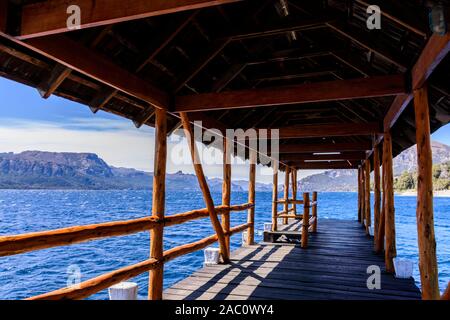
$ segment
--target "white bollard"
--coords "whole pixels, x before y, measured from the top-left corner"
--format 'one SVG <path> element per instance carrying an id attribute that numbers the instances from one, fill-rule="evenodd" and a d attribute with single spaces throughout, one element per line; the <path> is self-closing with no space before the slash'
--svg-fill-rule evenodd
<path id="1" fill-rule="evenodd" d="M 373 226 L 369 226 L 369 234 L 370 236 L 374 236 L 374 227 Z"/>
<path id="2" fill-rule="evenodd" d="M 396 256 L 393 260 L 395 271 L 395 276 L 398 278 L 406 278 L 404 279 L 411 278 L 413 275 L 413 270 L 414 262 L 410 260 L 406 259 L 400 259 Z"/>
<path id="3" fill-rule="evenodd" d="M 264 231 L 271 231 L 272 229 L 272 223 L 264 223 Z"/>
<path id="4" fill-rule="evenodd" d="M 108 289 L 110 300 L 137 300 L 137 297 L 138 287 L 137 283 L 131 282 L 122 282 L 109 287 Z"/>
<path id="5" fill-rule="evenodd" d="M 204 264 L 207 265 L 215 265 L 219 264 L 220 260 L 220 250 L 217 248 L 206 248 L 204 251 Z"/>
<path id="6" fill-rule="evenodd" d="M 242 234 L 242 246 L 246 246 L 247 244 L 247 231 L 243 231 Z"/>

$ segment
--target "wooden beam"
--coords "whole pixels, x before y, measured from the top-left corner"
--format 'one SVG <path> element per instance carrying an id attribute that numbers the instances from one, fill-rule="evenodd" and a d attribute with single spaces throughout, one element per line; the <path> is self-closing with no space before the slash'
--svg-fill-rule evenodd
<path id="1" fill-rule="evenodd" d="M 233 145 L 226 137 L 223 141 L 223 172 L 222 195 L 222 205 L 230 206 L 231 201 L 231 154 Z M 222 215 L 221 219 L 222 227 L 225 233 L 229 232 L 230 228 L 230 213 Z M 227 250 L 227 254 L 230 255 L 230 237 L 226 234 L 225 238 Z"/>
<path id="2" fill-rule="evenodd" d="M 293 214 L 296 215 L 297 213 L 297 202 L 296 204 L 297 196 L 297 171 L 296 169 L 292 169 L 291 172 L 291 181 L 292 193 L 292 197 L 293 203 L 292 201 Z"/>
<path id="3" fill-rule="evenodd" d="M 386 189 L 385 185 L 386 177 L 386 170 L 384 152 L 385 154 L 385 145 L 384 142 L 381 146 L 383 151 L 382 154 L 382 163 L 381 161 L 382 166 L 381 185 L 382 189 L 381 208 L 379 223 L 378 231 L 375 248 L 375 253 L 382 253 L 384 249 L 385 235 L 385 219 Z"/>
<path id="4" fill-rule="evenodd" d="M 386 271 L 393 274 L 395 271 L 393 263 L 393 258 L 397 256 L 396 250 L 395 227 L 395 214 L 394 201 L 393 178 L 392 149 L 392 138 L 390 132 L 385 132 L 384 137 L 384 151 L 383 155 L 384 159 L 383 163 L 383 167 L 385 167 L 385 200 L 385 240 L 386 245 L 385 252 L 385 261 Z"/>
<path id="5" fill-rule="evenodd" d="M 315 233 L 317 232 L 318 221 L 317 212 L 317 198 L 318 194 L 315 190 L 313 193 L 312 191 L 312 204 L 313 202 L 312 211 L 312 219 L 314 220 L 312 228 L 312 232 Z"/>
<path id="6" fill-rule="evenodd" d="M 300 153 L 309 153 L 332 152 L 337 152 L 358 151 L 362 151 L 371 150 L 372 146 L 371 142 L 367 141 L 368 142 L 353 142 L 337 143 L 305 144 L 283 144 L 279 146 L 279 154 Z"/>
<path id="7" fill-rule="evenodd" d="M 71 72 L 71 70 L 65 66 L 61 65 L 62 64 L 57 64 L 52 70 L 48 78 L 43 80 L 39 86 L 38 84 L 38 90 L 42 98 L 46 99 L 50 97 L 57 89 L 64 80 L 68 77 Z"/>
<path id="8" fill-rule="evenodd" d="M 366 224 L 365 222 L 366 232 L 367 236 L 369 233 L 369 228 L 371 225 L 371 212 L 370 199 L 371 195 L 370 190 L 370 173 L 371 169 L 370 166 L 370 162 L 369 160 L 365 160 L 365 166 L 364 164 L 365 174 L 365 186 L 364 184 L 365 192 L 365 214 L 364 212 Z"/>
<path id="9" fill-rule="evenodd" d="M 247 238 L 246 245 L 254 245 L 254 236 L 255 214 L 255 197 L 256 193 L 255 189 L 256 181 L 256 169 L 257 155 L 256 150 L 250 149 L 249 160 L 250 163 L 249 168 L 249 174 L 248 197 L 248 202 L 254 205 L 248 210 L 247 224 L 248 222 L 249 226 L 247 233 Z"/>
<path id="10" fill-rule="evenodd" d="M 158 109 L 156 112 L 155 135 L 154 171 L 153 178 L 152 201 L 152 217 L 159 219 L 164 219 L 165 207 L 165 183 L 166 171 L 167 149 L 167 116 L 166 111 Z M 163 278 L 164 266 L 162 263 L 159 267 L 151 270 L 149 276 L 149 283 L 148 296 L 149 300 L 162 300 L 163 284 Z M 150 259 L 161 260 L 163 256 L 163 235 L 164 225 L 159 225 L 151 230 L 150 239 Z"/>
<path id="11" fill-rule="evenodd" d="M 320 161 L 316 162 L 289 162 L 291 165 L 301 170 L 303 169 L 306 170 L 321 170 L 344 169 L 357 169 L 358 167 L 356 162 L 344 161 Z"/>
<path id="12" fill-rule="evenodd" d="M 413 90 L 419 89 L 425 85 L 426 81 L 444 58 L 445 58 L 450 50 L 450 31 L 444 35 L 433 34 L 427 43 L 420 56 L 411 71 L 412 77 L 412 82 Z"/>
<path id="13" fill-rule="evenodd" d="M 334 160 L 362 160 L 366 159 L 366 152 L 343 152 L 339 154 L 308 154 L 304 153 L 300 154 L 285 154 L 280 156 L 280 160 L 285 161 L 297 161 L 314 160 L 318 161 L 323 160 L 321 161 Z"/>
<path id="14" fill-rule="evenodd" d="M 289 195 L 289 181 L 290 167 L 286 167 L 285 170 L 285 177 L 283 190 L 284 194 L 284 199 L 283 197 L 284 203 L 283 211 L 285 212 L 289 212 L 289 201 L 288 203 Z M 283 218 L 283 223 L 284 225 L 288 224 L 288 218 Z"/>
<path id="15" fill-rule="evenodd" d="M 197 148 L 195 144 L 193 130 L 191 124 L 190 124 L 188 115 L 185 113 L 180 114 L 186 138 L 187 139 L 191 154 L 191 157 L 196 175 L 202 192 L 205 203 L 210 215 L 210 220 L 218 238 L 222 258 L 225 263 L 229 263 L 229 258 L 227 250 L 225 238 L 223 230 L 215 212 L 213 200 L 205 177 L 201 163 L 199 161 L 199 157 Z"/>
<path id="16" fill-rule="evenodd" d="M 402 94 L 406 92 L 405 79 L 403 75 L 390 75 L 362 79 L 340 80 L 296 85 L 292 86 L 271 88 L 230 91 L 219 93 L 208 93 L 195 95 L 179 96 L 175 99 L 175 112 L 190 112 L 214 110 L 238 108 L 246 108 L 279 105 L 283 105 L 340 100 L 386 96 Z"/>
<path id="17" fill-rule="evenodd" d="M 380 154 L 379 145 L 374 145 L 373 161 L 374 183 L 374 247 L 376 251 L 378 239 L 377 241 L 380 221 L 380 203 L 381 199 L 380 182 Z"/>
<path id="18" fill-rule="evenodd" d="M 357 211 L 358 222 L 361 223 L 362 219 L 361 211 L 362 205 L 361 197 L 362 193 L 361 186 L 361 178 L 362 180 L 361 173 L 361 167 L 358 167 L 357 185 L 358 191 L 358 213 Z"/>
<path id="19" fill-rule="evenodd" d="M 417 219 L 419 257 L 419 264 L 422 293 L 423 300 L 438 300 L 440 296 L 438 281 L 438 270 L 436 252 L 436 244 L 434 227 L 433 206 L 433 194 L 432 153 L 430 137 L 430 125 L 429 108 L 427 87 L 422 88 L 414 91 L 414 100 L 416 128 L 417 154 L 418 167 L 417 204 L 417 211 L 416 213 Z"/>
<path id="20" fill-rule="evenodd" d="M 387 112 L 384 118 L 384 130 L 387 131 L 391 129 L 394 125 L 400 116 L 412 100 L 412 95 L 410 94 L 402 94 L 404 95 L 400 95 L 396 96 L 390 107 Z"/>
<path id="21" fill-rule="evenodd" d="M 166 14 L 214 6 L 241 1 L 243 0 L 154 0 L 150 1 L 144 0 L 130 0 L 126 1 L 114 0 L 76 0 L 69 3 L 65 0 L 48 0 L 48 1 L 25 5 L 22 10 L 21 21 L 21 30 L 18 38 L 25 39 L 70 31 L 67 27 L 67 20 L 69 16 L 66 12 L 69 4 L 78 5 L 81 11 L 81 22 L 80 29 L 105 25 Z"/>
<path id="22" fill-rule="evenodd" d="M 169 102 L 168 95 L 135 75 L 118 66 L 114 63 L 103 56 L 62 35 L 54 35 L 54 36 L 32 39 L 22 43 L 31 49 L 70 68 L 107 85 L 144 101 L 159 108 L 166 109 Z"/>
<path id="23" fill-rule="evenodd" d="M 329 137 L 341 136 L 370 135 L 379 133 L 382 131 L 378 122 L 370 123 L 345 123 L 309 125 L 300 125 L 288 127 L 283 127 L 279 129 L 279 139 L 302 138 Z"/>
<path id="24" fill-rule="evenodd" d="M 165 40 L 155 49 L 150 53 L 147 57 L 136 69 L 136 73 L 138 73 L 149 63 L 154 60 L 159 53 L 196 17 L 198 11 L 195 11 L 187 17 L 173 32 L 169 34 Z M 95 113 L 106 105 L 118 92 L 117 90 L 109 88 L 105 88 L 96 96 L 90 104 L 91 110 Z M 141 127 L 152 115 L 151 111 L 146 110 L 138 119 L 134 120 L 136 127 Z"/>
<path id="25" fill-rule="evenodd" d="M 433 34 L 429 40 L 411 71 L 412 85 L 412 89 L 415 90 L 422 87 L 440 63 L 447 55 L 450 50 L 450 31 L 444 35 Z M 412 94 L 406 94 L 404 95 L 397 96 L 386 114 L 384 121 L 384 130 L 387 131 L 392 128 L 402 113 L 409 104 L 412 99 Z"/>
<path id="26" fill-rule="evenodd" d="M 305 249 L 308 245 L 308 241 L 309 221 L 309 211 L 310 203 L 309 192 L 304 192 L 303 195 L 304 209 L 302 223 L 301 245 L 301 248 Z"/>
<path id="27" fill-rule="evenodd" d="M 278 208 L 278 163 L 276 162 L 273 167 L 273 173 L 272 194 L 272 231 L 277 231 L 278 229 L 278 222 L 277 218 Z"/>

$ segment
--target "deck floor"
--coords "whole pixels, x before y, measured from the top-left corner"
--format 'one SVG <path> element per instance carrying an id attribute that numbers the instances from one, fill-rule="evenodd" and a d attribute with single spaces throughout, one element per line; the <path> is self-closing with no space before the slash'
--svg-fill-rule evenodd
<path id="1" fill-rule="evenodd" d="M 233 252 L 231 264 L 204 267 L 185 279 L 165 290 L 164 299 L 178 300 L 183 299 L 191 300 L 232 299 L 246 300 L 283 299 L 289 300 L 306 299 L 310 300 L 325 299 L 341 300 L 346 299 L 420 299 L 420 292 L 412 279 L 398 279 L 385 272 L 383 256 L 373 253 L 373 240 L 366 236 L 364 230 L 356 221 L 328 220 L 318 220 L 318 233 L 309 235 L 309 245 L 307 249 L 302 249 L 296 244 L 261 244 L 239 248 Z M 369 265 L 378 265 L 381 269 L 381 289 L 368 290 L 366 283 L 368 278 L 367 269 Z M 298 229 L 299 221 L 288 224 L 287 229 L 292 230 Z"/>

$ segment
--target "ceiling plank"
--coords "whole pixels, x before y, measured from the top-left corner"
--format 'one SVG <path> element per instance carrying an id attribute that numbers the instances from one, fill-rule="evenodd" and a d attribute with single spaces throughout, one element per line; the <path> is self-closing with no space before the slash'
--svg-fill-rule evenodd
<path id="1" fill-rule="evenodd" d="M 342 160 L 362 160 L 366 158 L 366 153 L 363 151 L 356 152 L 342 152 L 339 154 L 285 154 L 280 156 L 280 160 L 287 162 L 290 161 L 303 161 L 308 160 L 319 161 Z"/>
<path id="2" fill-rule="evenodd" d="M 167 94 L 149 83 L 141 79 L 132 73 L 120 67 L 100 54 L 97 53 L 62 35 L 54 35 L 52 36 L 31 39 L 21 43 L 29 48 L 72 69 L 88 76 L 111 87 L 147 102 L 158 108 L 167 109 L 169 98 Z"/>
<path id="3" fill-rule="evenodd" d="M 448 32 L 444 35 L 433 34 L 430 38 L 414 66 L 411 71 L 412 85 L 412 89 L 415 90 L 422 87 L 442 60 L 446 57 L 450 50 L 450 32 Z M 412 99 L 412 94 L 404 94 L 396 97 L 387 112 L 384 119 L 384 131 L 387 132 L 392 128 Z"/>
<path id="4" fill-rule="evenodd" d="M 327 162 L 329 161 L 310 162 L 297 161 L 293 162 L 288 162 L 288 165 L 295 167 L 299 170 L 320 170 L 343 169 L 357 169 L 358 165 L 356 161 L 350 162 L 352 161 L 333 161 Z"/>
<path id="5" fill-rule="evenodd" d="M 78 5 L 81 11 L 81 22 L 80 29 L 105 25 L 166 14 L 238 2 L 244 0 L 154 0 L 150 1 L 146 0 L 129 0 L 125 1 L 119 0 L 77 0 L 68 2 L 67 0 L 50 0 L 26 5 L 22 8 L 21 22 L 21 31 L 18 39 L 26 39 L 70 31 L 67 27 L 67 20 L 69 16 L 67 10 L 69 4 Z"/>
<path id="6" fill-rule="evenodd" d="M 72 70 L 61 64 L 57 64 L 52 70 L 48 78 L 43 80 L 41 84 L 38 86 L 38 90 L 42 98 L 46 99 L 50 97 L 70 74 Z"/>
<path id="7" fill-rule="evenodd" d="M 279 129 L 279 139 L 304 138 L 327 137 L 347 136 L 362 135 L 369 135 L 382 133 L 380 124 L 376 122 L 369 123 L 344 123 L 328 124 L 306 125 L 300 125 L 288 127 L 283 127 Z"/>
<path id="8" fill-rule="evenodd" d="M 366 151 L 372 149 L 372 143 L 369 141 L 365 142 L 355 142 L 333 143 L 305 144 L 300 143 L 296 144 L 283 144 L 279 146 L 279 154 L 288 154 L 292 153 L 296 154 L 301 153 L 326 152 L 336 152 L 359 151 Z"/>
<path id="9" fill-rule="evenodd" d="M 190 112 L 225 109 L 258 107 L 276 105 L 283 105 L 340 100 L 386 96 L 402 94 L 406 93 L 405 79 L 403 75 L 389 75 L 369 78 L 331 81 L 296 85 L 284 87 L 231 91 L 219 93 L 208 93 L 195 95 L 179 96 L 175 98 L 175 112 Z"/>

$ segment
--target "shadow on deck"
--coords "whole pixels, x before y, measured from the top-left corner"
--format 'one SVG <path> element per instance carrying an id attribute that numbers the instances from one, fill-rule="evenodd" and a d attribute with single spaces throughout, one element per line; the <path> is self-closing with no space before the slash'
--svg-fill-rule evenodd
<path id="1" fill-rule="evenodd" d="M 233 252 L 231 264 L 204 267 L 185 279 L 165 290 L 164 299 L 208 300 L 213 299 L 249 299 L 253 300 L 270 299 L 285 299 L 289 300 L 306 299 L 366 299 L 420 299 L 420 292 L 412 279 L 398 279 L 385 272 L 383 256 L 373 253 L 373 241 L 366 236 L 364 231 L 356 221 L 330 220 L 319 220 L 318 233 L 310 235 L 308 249 L 302 249 L 296 244 L 261 244 L 240 248 Z M 381 289 L 368 290 L 366 283 L 368 278 L 367 269 L 369 265 L 378 265 L 381 269 Z M 293 225 L 289 225 L 288 229 L 294 229 Z"/>

